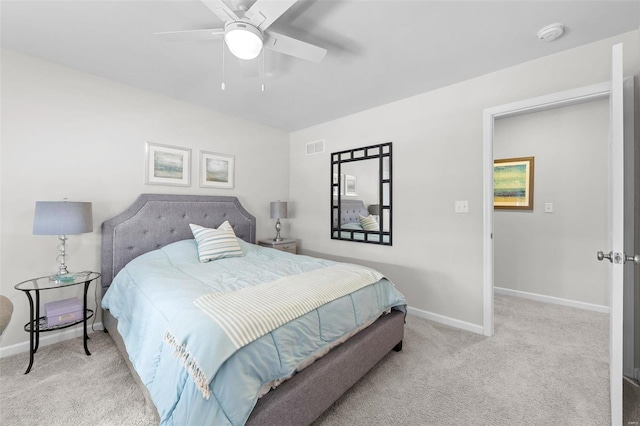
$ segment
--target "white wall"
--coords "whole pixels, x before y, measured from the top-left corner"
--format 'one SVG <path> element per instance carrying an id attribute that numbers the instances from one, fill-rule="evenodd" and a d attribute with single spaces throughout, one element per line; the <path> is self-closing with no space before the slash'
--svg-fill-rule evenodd
<path id="1" fill-rule="evenodd" d="M 288 163 L 289 138 L 287 133 L 114 82 L 9 51 L 2 50 L 2 86 L 1 227 L 0 293 L 8 296 L 15 306 L 13 318 L 1 341 L 3 347 L 27 341 L 29 336 L 21 328 L 28 320 L 28 302 L 25 296 L 13 288 L 16 283 L 34 277 L 51 274 L 56 271 L 56 236 L 32 236 L 35 200 L 53 200 L 88 201 L 93 203 L 94 233 L 69 236 L 67 263 L 71 270 L 100 270 L 100 226 L 102 222 L 127 208 L 140 193 L 171 193 L 229 195 L 238 196 L 245 208 L 257 217 L 257 237 L 272 236 L 274 223 L 269 217 L 269 201 L 288 199 L 288 167 L 276 168 L 269 165 Z M 147 141 L 192 148 L 192 187 L 144 185 L 145 145 Z M 235 189 L 198 188 L 198 149 L 235 155 Z M 43 293 L 44 302 L 82 294 L 78 288 Z"/>
<path id="2" fill-rule="evenodd" d="M 620 36 L 563 52 L 296 132 L 291 135 L 290 199 L 296 216 L 291 221 L 291 235 L 300 239 L 302 252 L 358 261 L 376 266 L 393 280 L 413 307 L 476 326 L 482 324 L 482 109 L 546 94 L 602 82 L 609 79 L 611 47 L 616 42 L 625 42 L 625 75 L 637 75 L 640 67 L 638 57 L 638 30 Z M 331 240 L 329 212 L 330 152 L 393 141 L 393 185 L 393 247 L 383 247 L 359 243 Z M 327 153 L 305 156 L 305 143 L 320 139 L 326 140 Z M 454 214 L 455 200 L 469 200 L 470 214 Z"/>
<path id="3" fill-rule="evenodd" d="M 513 210 L 495 210 L 494 215 L 494 284 L 499 287 L 604 306 L 608 306 L 608 269 L 594 259 L 597 250 L 606 250 L 608 244 L 608 180 L 609 106 L 608 99 L 558 109 L 496 120 L 494 139 L 494 159 L 535 156 L 534 187 L 534 207 L 533 211 Z M 544 213 L 545 203 L 553 203 L 553 213 Z"/>

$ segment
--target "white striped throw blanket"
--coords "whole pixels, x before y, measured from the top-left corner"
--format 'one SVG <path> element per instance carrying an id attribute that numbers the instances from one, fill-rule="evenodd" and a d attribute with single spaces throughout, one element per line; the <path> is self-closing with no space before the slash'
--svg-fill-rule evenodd
<path id="1" fill-rule="evenodd" d="M 246 345 L 290 321 L 299 317 L 319 307 L 377 282 L 384 276 L 375 270 L 357 265 L 341 263 L 297 275 L 283 277 L 275 281 L 235 291 L 208 294 L 195 300 L 194 304 L 215 321 L 238 349 Z"/>

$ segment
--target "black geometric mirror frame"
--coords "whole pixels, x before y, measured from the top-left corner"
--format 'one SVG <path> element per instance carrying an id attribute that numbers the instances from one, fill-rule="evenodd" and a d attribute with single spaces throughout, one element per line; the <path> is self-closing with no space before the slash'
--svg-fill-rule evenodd
<path id="1" fill-rule="evenodd" d="M 331 153 L 331 182 L 330 189 L 331 211 L 331 239 L 382 245 L 392 245 L 392 159 L 392 142 L 368 146 Z M 343 165 L 364 160 L 377 160 L 378 178 L 376 183 L 378 198 L 377 203 L 366 208 L 362 201 L 345 199 L 345 185 L 343 179 Z M 364 216 L 371 214 L 372 208 L 377 211 L 379 231 L 370 231 L 362 229 L 343 229 L 347 209 L 357 216 L 361 210 Z M 388 164 L 385 171 L 385 160 Z"/>

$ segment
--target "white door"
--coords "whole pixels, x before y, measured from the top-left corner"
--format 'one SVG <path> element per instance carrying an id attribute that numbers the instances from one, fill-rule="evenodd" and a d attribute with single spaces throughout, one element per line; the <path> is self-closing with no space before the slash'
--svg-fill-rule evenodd
<path id="1" fill-rule="evenodd" d="M 633 373 L 633 301 L 628 299 L 626 305 L 627 329 L 625 330 L 625 280 L 627 284 L 627 297 L 633 300 L 634 271 L 632 267 L 625 269 L 625 263 L 639 261 L 638 256 L 634 256 L 633 234 L 634 190 L 630 183 L 634 178 L 633 150 L 627 150 L 625 159 L 625 149 L 633 146 L 633 88 L 631 80 L 627 81 L 626 88 L 623 78 L 623 45 L 619 44 L 612 47 L 612 70 L 610 100 L 610 124 L 611 130 L 610 153 L 610 202 L 611 222 L 609 255 L 598 254 L 599 259 L 606 257 L 610 262 L 611 281 L 610 288 L 610 373 L 611 419 L 613 426 L 622 425 L 623 409 L 623 387 L 622 383 L 625 366 L 628 373 Z M 627 347 L 626 360 L 624 350 L 626 330 Z M 625 129 L 628 135 L 625 148 Z M 625 190 L 625 177 L 628 182 Z M 625 242 L 625 233 L 628 238 Z M 625 90 L 627 98 L 625 103 Z"/>
<path id="2" fill-rule="evenodd" d="M 612 71 L 610 97 L 610 163 L 609 167 L 610 183 L 610 246 L 608 255 L 598 254 L 599 259 L 607 258 L 610 262 L 610 371 L 611 421 L 613 426 L 623 425 L 623 373 L 634 376 L 634 281 L 634 263 L 640 263 L 640 257 L 635 254 L 636 250 L 633 239 L 634 231 L 634 202 L 635 190 L 633 186 L 634 176 L 634 145 L 633 84 L 632 79 L 623 80 L 623 45 L 619 44 L 612 47 Z M 625 262 L 630 266 L 625 268 Z"/>
<path id="3" fill-rule="evenodd" d="M 610 263 L 610 371 L 611 419 L 612 426 L 622 425 L 623 401 L 622 393 L 623 387 L 622 381 L 623 373 L 623 300 L 625 255 L 624 250 L 624 125 L 623 78 L 623 47 L 621 43 L 612 47 L 612 70 L 610 100 L 610 130 L 611 134 L 610 147 L 610 208 L 611 213 L 610 244 L 608 256 Z M 598 258 L 604 257 L 600 253 Z"/>

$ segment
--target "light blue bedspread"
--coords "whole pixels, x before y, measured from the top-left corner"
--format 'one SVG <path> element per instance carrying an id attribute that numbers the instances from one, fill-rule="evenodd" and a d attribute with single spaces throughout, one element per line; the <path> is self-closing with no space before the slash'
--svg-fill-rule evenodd
<path id="1" fill-rule="evenodd" d="M 303 361 L 363 324 L 375 319 L 385 310 L 394 307 L 404 310 L 405 301 L 402 295 L 385 279 L 320 307 L 272 331 L 238 350 L 203 311 L 194 305 L 194 300 L 209 293 L 236 290 L 277 280 L 287 275 L 295 275 L 334 265 L 331 261 L 296 255 L 252 245 L 239 240 L 246 256 L 218 260 L 207 263 L 199 263 L 195 240 L 184 240 L 145 254 L 133 260 L 117 275 L 103 299 L 102 305 L 118 320 L 118 330 L 122 336 L 131 361 L 149 392 L 158 410 L 163 425 L 240 425 L 245 423 L 256 402 L 262 385 L 276 379 L 291 375 Z M 201 373 L 211 397 L 205 398 L 194 380 L 193 368 Z M 175 347 L 163 340 L 168 331 L 184 352 L 175 354 Z"/>

